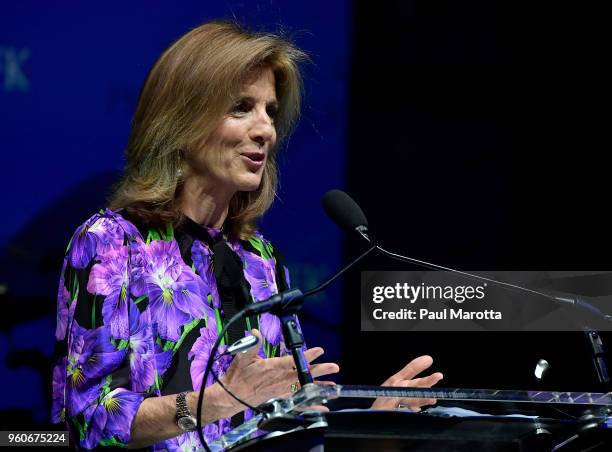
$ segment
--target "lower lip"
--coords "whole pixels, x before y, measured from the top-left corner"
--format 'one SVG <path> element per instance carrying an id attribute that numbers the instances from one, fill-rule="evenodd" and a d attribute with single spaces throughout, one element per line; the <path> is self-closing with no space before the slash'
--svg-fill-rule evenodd
<path id="1" fill-rule="evenodd" d="M 265 159 L 260 161 L 255 161 L 244 155 L 241 155 L 242 159 L 244 160 L 247 165 L 248 168 L 252 170 L 257 170 L 259 169 L 264 165 Z"/>

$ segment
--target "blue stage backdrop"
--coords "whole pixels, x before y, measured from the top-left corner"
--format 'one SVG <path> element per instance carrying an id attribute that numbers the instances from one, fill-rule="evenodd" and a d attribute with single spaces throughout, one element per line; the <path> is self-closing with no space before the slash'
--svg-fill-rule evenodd
<path id="1" fill-rule="evenodd" d="M 46 378 L 53 349 L 55 322 L 55 298 L 62 254 L 75 227 L 101 207 L 122 166 L 131 118 L 140 87 L 154 61 L 171 42 L 200 23 L 215 18 L 235 19 L 253 29 L 284 31 L 312 57 L 312 64 L 305 66 L 305 100 L 301 123 L 281 155 L 281 188 L 278 200 L 261 227 L 283 253 L 292 272 L 292 285 L 309 289 L 341 264 L 341 232 L 323 215 L 319 200 L 326 190 L 344 185 L 347 81 L 350 10 L 348 1 L 283 2 L 271 0 L 258 2 L 231 1 L 224 2 L 186 1 L 178 3 L 155 1 L 111 2 L 42 2 L 32 1 L 5 3 L 0 18 L 0 114 L 3 176 L 0 180 L 3 212 L 0 228 L 0 298 L 3 310 L 0 325 L 0 379 L 6 390 L 0 400 L 0 419 L 5 423 L 17 414 L 34 423 L 46 423 L 50 387 Z M 341 289 L 338 285 L 309 303 L 302 317 L 306 338 L 312 344 L 323 344 L 332 359 L 340 357 L 338 332 L 341 319 Z"/>

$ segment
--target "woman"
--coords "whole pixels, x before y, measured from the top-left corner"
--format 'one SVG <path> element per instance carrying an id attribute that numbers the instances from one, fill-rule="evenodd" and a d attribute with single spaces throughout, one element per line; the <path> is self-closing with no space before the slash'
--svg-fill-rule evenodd
<path id="1" fill-rule="evenodd" d="M 301 80 L 297 64 L 305 55 L 278 36 L 245 32 L 234 24 L 215 22 L 202 25 L 179 39 L 160 57 L 146 80 L 133 121 L 124 176 L 111 198 L 110 208 L 92 217 L 74 233 L 66 254 L 59 288 L 57 337 L 64 355 L 54 370 L 53 416 L 56 423 L 65 420 L 80 447 L 114 446 L 176 450 L 191 450 L 201 447 L 192 426 L 197 397 L 209 351 L 226 319 L 243 304 L 263 300 L 288 286 L 288 276 L 277 251 L 255 228 L 256 221 L 269 207 L 277 190 L 276 155 L 279 143 L 287 136 L 299 114 Z M 222 357 L 213 368 L 232 392 L 254 406 L 272 397 L 287 397 L 297 378 L 290 356 L 284 356 L 278 318 L 267 313 L 247 320 L 224 339 L 223 346 L 250 332 L 260 337 L 262 346 L 234 359 Z M 209 378 L 207 383 L 203 418 L 206 440 L 210 441 L 251 415 Z M 430 357 L 420 357 L 385 383 L 389 384 L 431 386 L 441 378 L 441 373 L 417 380 L 411 379 L 431 364 Z M 340 371 L 335 363 L 311 364 L 314 378 Z M 309 363 L 324 353 L 320 347 L 304 352 Z M 398 400 L 376 401 L 377 408 L 397 407 Z"/>

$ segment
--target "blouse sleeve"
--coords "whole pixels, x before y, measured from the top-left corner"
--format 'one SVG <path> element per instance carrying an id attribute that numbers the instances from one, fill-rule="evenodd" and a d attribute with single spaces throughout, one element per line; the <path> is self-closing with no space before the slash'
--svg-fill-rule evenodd
<path id="1" fill-rule="evenodd" d="M 123 224 L 113 217 L 112 212 L 107 211 L 93 217 L 77 229 L 69 244 L 64 260 L 58 292 L 56 337 L 58 344 L 59 358 L 53 371 L 53 391 L 52 420 L 56 423 L 64 421 L 72 435 L 82 448 L 91 449 L 100 446 L 114 446 L 125 447 L 130 441 L 131 424 L 143 399 L 155 391 L 155 358 L 151 330 L 151 323 L 146 311 L 139 312 L 139 294 L 133 281 L 135 274 L 130 237 L 137 233 L 131 225 L 123 220 Z"/>

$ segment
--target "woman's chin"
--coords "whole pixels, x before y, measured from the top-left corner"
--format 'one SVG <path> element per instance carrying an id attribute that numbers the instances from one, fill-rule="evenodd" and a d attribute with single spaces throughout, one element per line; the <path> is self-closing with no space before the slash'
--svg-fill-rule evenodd
<path id="1" fill-rule="evenodd" d="M 255 191 L 259 189 L 261 184 L 261 177 L 255 175 L 251 175 L 252 177 L 246 177 L 237 184 L 239 192 L 251 192 Z"/>
<path id="2" fill-rule="evenodd" d="M 245 193 L 257 191 L 259 188 L 259 184 L 258 186 L 254 186 L 246 187 L 243 189 L 239 189 L 238 192 L 243 192 Z"/>

